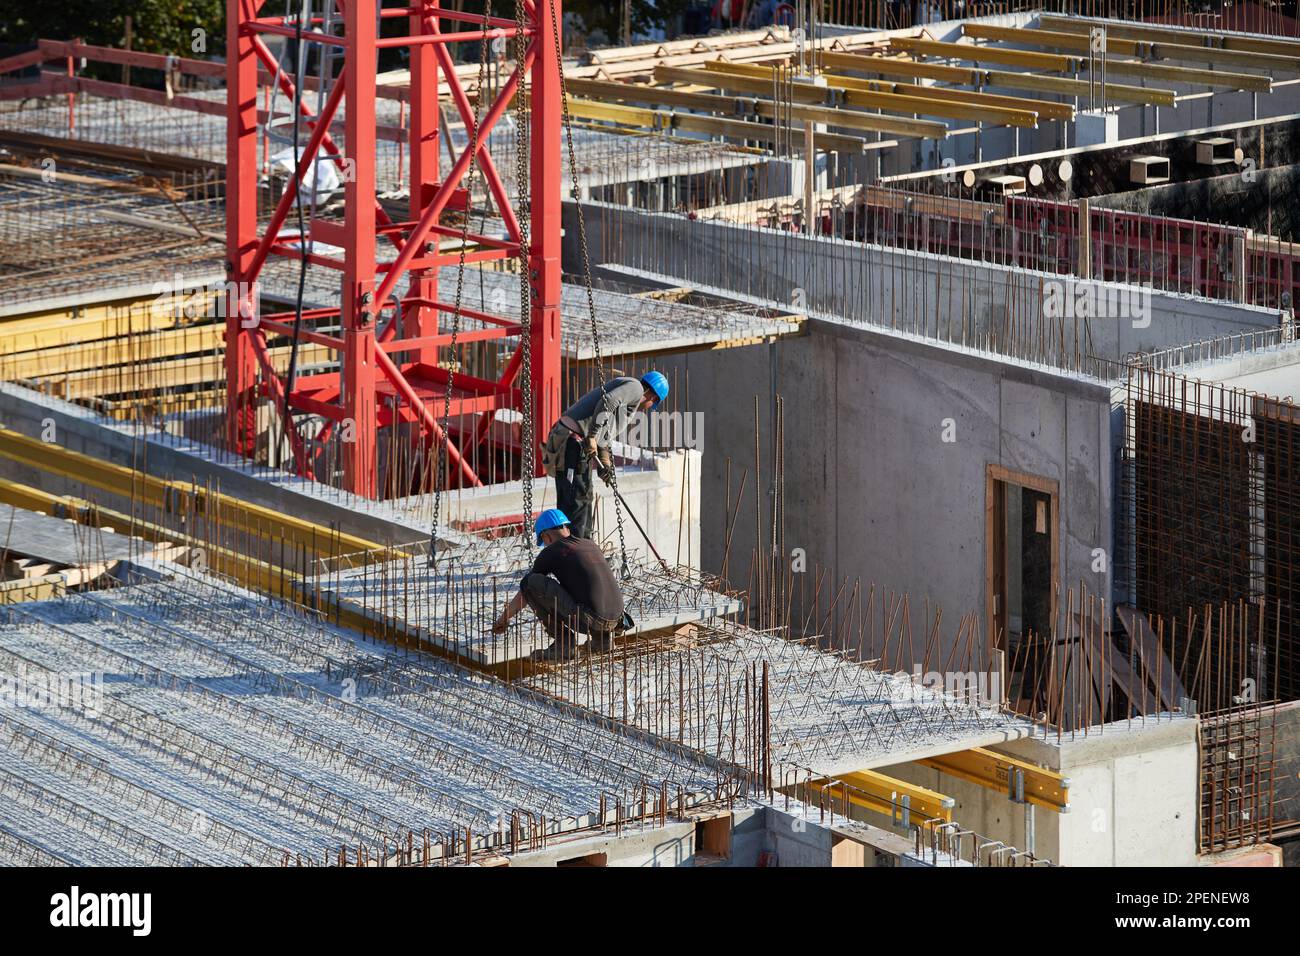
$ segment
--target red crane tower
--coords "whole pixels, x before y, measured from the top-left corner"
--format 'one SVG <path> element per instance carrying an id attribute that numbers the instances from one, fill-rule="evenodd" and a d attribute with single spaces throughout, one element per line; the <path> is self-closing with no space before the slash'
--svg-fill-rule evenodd
<path id="1" fill-rule="evenodd" d="M 443 442 L 453 483 L 481 485 L 465 454 L 465 443 L 483 440 L 494 411 L 512 407 L 544 424 L 559 418 L 561 219 L 560 183 L 562 100 L 559 54 L 561 0 L 516 0 L 524 10 L 512 20 L 445 8 L 439 0 L 411 0 L 402 7 L 382 8 L 376 0 L 334 0 L 330 17 L 312 16 L 307 23 L 262 11 L 264 0 L 228 0 L 227 269 L 231 291 L 227 314 L 228 447 L 248 457 L 254 450 L 257 404 L 270 399 L 283 415 L 297 473 L 312 477 L 312 450 L 338 429 L 346 489 L 369 498 L 378 495 L 377 430 L 401 422 L 414 423 L 425 442 Z M 439 350 L 450 345 L 451 335 L 440 332 L 439 316 L 456 310 L 438 288 L 438 267 L 459 262 L 459 252 L 439 253 L 436 239 L 463 231 L 439 222 L 445 209 L 469 211 L 465 178 L 475 158 L 507 231 L 505 239 L 468 233 L 470 263 L 519 257 L 523 240 L 520 215 L 485 147 L 490 133 L 526 76 L 530 137 L 527 272 L 532 302 L 528 330 L 514 317 L 461 308 L 459 312 L 485 326 L 460 340 L 519 337 L 519 345 L 497 381 L 450 373 L 438 365 Z M 302 180 L 312 175 L 312 160 L 322 152 L 344 172 L 344 222 L 307 219 L 303 240 L 341 248 L 342 255 L 306 254 L 312 264 L 342 272 L 341 308 L 292 311 L 257 317 L 252 299 L 258 278 L 270 255 L 298 260 L 303 254 L 297 230 L 285 230 Z M 410 48 L 409 220 L 393 222 L 376 199 L 376 75 L 379 50 L 404 46 Z M 264 230 L 258 223 L 259 66 L 299 112 L 305 138 L 297 168 Z M 480 118 L 454 68 L 449 43 L 504 39 L 512 50 L 522 21 L 527 52 L 491 102 L 478 103 Z M 329 46 L 343 66 L 329 83 L 329 95 L 318 115 L 267 46 L 268 35 Z M 267 337 L 296 334 L 296 341 L 327 347 L 339 356 L 341 371 L 296 377 L 291 384 L 270 358 Z M 439 174 L 439 111 L 440 79 L 470 136 L 444 179 Z M 451 415 L 477 415 L 479 426 L 461 433 L 459 445 L 438 420 L 451 387 Z M 292 422 L 294 410 L 325 419 L 315 442 L 303 442 Z M 532 409 L 523 408 L 525 391 L 518 386 L 525 344 L 529 350 Z M 405 36 L 380 36 L 379 21 L 404 21 Z M 396 260 L 381 264 L 375 255 L 381 242 L 396 248 Z M 342 145 L 329 132 L 341 107 L 345 114 Z M 406 273 L 410 285 L 398 304 L 398 281 Z"/>

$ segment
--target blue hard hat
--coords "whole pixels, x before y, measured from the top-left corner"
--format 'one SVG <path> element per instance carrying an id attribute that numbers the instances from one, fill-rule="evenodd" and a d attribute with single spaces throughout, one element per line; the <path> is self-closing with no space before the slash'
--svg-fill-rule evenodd
<path id="1" fill-rule="evenodd" d="M 536 543 L 539 548 L 542 544 L 542 533 L 563 526 L 567 526 L 571 524 L 570 520 L 564 512 L 556 508 L 551 508 L 544 511 L 539 515 L 535 524 L 536 538 Z"/>
<path id="2" fill-rule="evenodd" d="M 656 394 L 657 398 L 656 405 L 660 403 L 666 398 L 669 393 L 669 386 L 667 378 L 660 371 L 651 371 L 644 376 L 641 380 L 642 384 Z"/>

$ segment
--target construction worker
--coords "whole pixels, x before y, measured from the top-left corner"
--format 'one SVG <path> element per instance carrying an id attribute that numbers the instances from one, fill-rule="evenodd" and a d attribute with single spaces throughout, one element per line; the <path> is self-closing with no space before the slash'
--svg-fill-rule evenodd
<path id="1" fill-rule="evenodd" d="M 594 460 L 599 462 L 597 472 L 608 486 L 613 479 L 612 440 L 626 429 L 635 413 L 650 409 L 663 401 L 669 393 L 668 379 L 659 371 L 651 371 L 639 379 L 627 376 L 616 377 L 603 386 L 590 391 L 568 408 L 550 430 L 543 452 L 543 462 L 546 473 L 556 480 L 557 507 L 572 519 L 572 534 L 581 538 L 591 538 L 594 520 L 594 491 L 591 478 Z"/>
<path id="2" fill-rule="evenodd" d="M 598 545 L 592 541 L 571 535 L 569 518 L 561 510 L 552 508 L 541 513 L 536 521 L 537 545 L 543 549 L 521 582 L 520 590 L 505 607 L 491 629 L 495 635 L 505 633 L 508 623 L 527 604 L 543 624 L 553 642 L 540 656 L 550 660 L 562 660 L 574 655 L 579 634 L 589 634 L 588 646 L 592 652 L 608 649 L 614 636 L 633 624 L 624 612 L 624 603 L 617 581 Z"/>

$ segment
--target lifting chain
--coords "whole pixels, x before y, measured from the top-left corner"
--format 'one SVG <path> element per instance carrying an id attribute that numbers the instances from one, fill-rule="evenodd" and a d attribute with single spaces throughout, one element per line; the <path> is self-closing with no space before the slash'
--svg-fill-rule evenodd
<path id="1" fill-rule="evenodd" d="M 536 412 L 533 401 L 531 339 L 532 301 L 536 293 L 530 268 L 530 219 L 531 215 L 529 185 L 530 133 L 524 64 L 526 52 L 526 13 L 524 0 L 515 0 L 515 19 L 514 58 L 519 80 L 514 101 L 516 130 L 515 205 L 518 211 L 520 311 L 521 401 L 522 422 L 521 439 L 521 477 L 523 508 L 523 535 L 525 548 L 531 551 L 533 530 L 533 485 L 536 455 Z"/>
<path id="2" fill-rule="evenodd" d="M 553 35 L 556 63 L 561 93 L 563 123 L 571 176 L 572 194 L 575 209 L 583 267 L 583 274 L 593 342 L 595 364 L 603 397 L 603 409 L 607 416 L 611 414 L 594 300 L 585 222 L 580 199 L 580 189 L 573 137 L 567 85 L 563 67 L 560 24 L 557 19 L 554 0 L 548 0 L 551 21 L 554 27 Z M 626 579 L 631 575 L 627 554 L 621 499 L 618 489 L 616 468 L 611 467 L 610 486 L 613 492 L 621 561 L 621 575 Z"/>
<path id="3" fill-rule="evenodd" d="M 488 50 L 488 23 L 492 15 L 492 0 L 486 0 L 484 18 L 480 40 L 480 57 L 477 89 L 468 146 L 471 159 L 466 178 L 466 203 L 460 240 L 455 299 L 449 347 L 449 357 L 442 427 L 442 441 L 437 443 L 433 478 L 435 483 L 429 558 L 429 566 L 435 566 L 437 558 L 437 532 L 439 525 L 442 494 L 440 475 L 443 467 L 444 449 L 450 441 L 450 411 L 457 359 L 457 345 L 462 319 L 462 299 L 469 229 L 475 182 L 479 171 L 478 159 L 480 119 L 480 109 L 486 90 L 486 70 Z"/>

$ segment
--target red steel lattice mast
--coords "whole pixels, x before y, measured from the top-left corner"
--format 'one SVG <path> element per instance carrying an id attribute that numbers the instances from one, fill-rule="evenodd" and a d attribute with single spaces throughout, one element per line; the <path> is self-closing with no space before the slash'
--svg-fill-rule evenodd
<path id="1" fill-rule="evenodd" d="M 496 381 L 455 373 L 450 414 L 478 416 L 479 426 L 464 430 L 459 443 L 485 441 L 492 413 L 501 408 L 516 408 L 544 425 L 558 418 L 560 363 L 561 91 L 556 37 L 562 18 L 560 0 L 522 0 L 526 54 L 492 101 L 481 103 L 476 136 L 474 106 L 455 70 L 448 44 L 479 40 L 503 38 L 513 47 L 516 21 L 441 7 L 441 0 L 412 0 L 407 6 L 377 9 L 376 0 L 332 0 L 344 26 L 341 36 L 322 31 L 323 16 L 300 25 L 295 18 L 259 14 L 265 0 L 228 0 L 227 266 L 232 298 L 227 314 L 228 447 L 250 457 L 255 445 L 257 403 L 270 399 L 287 418 L 291 408 L 326 420 L 313 445 L 346 428 L 348 440 L 339 441 L 346 489 L 373 498 L 379 488 L 377 430 L 396 421 L 416 423 L 428 441 L 443 442 L 453 484 L 481 485 L 462 448 L 440 423 L 450 377 L 437 358 L 452 336 L 439 331 L 439 315 L 454 313 L 454 303 L 439 296 L 438 268 L 459 262 L 459 252 L 439 253 L 436 238 L 462 233 L 439 222 L 445 209 L 470 211 L 465 179 L 474 156 L 506 228 L 506 239 L 468 233 L 467 263 L 519 257 L 521 215 L 529 215 L 530 350 L 532 410 L 523 409 L 519 348 Z M 327 347 L 339 356 L 341 371 L 299 376 L 290 384 L 270 358 L 267 337 L 295 335 L 295 311 L 259 317 L 252 302 L 259 275 L 271 255 L 300 259 L 299 241 L 339 247 L 343 256 L 308 253 L 310 263 L 342 272 L 341 309 L 304 310 L 297 341 Z M 393 222 L 376 199 L 376 76 L 379 50 L 402 45 L 410 48 L 409 221 Z M 299 112 L 305 139 L 297 169 L 264 229 L 258 225 L 258 69 L 260 63 Z M 491 130 L 504 114 L 523 76 L 528 75 L 530 208 L 520 211 L 512 201 L 486 148 Z M 343 62 L 318 116 L 267 47 L 266 36 L 298 37 L 308 43 L 333 45 Z M 312 176 L 312 159 L 323 153 L 344 172 L 345 222 L 311 218 L 304 236 L 284 231 L 302 179 Z M 445 179 L 440 178 L 438 104 L 439 81 L 443 81 L 469 135 Z M 461 314 L 487 327 L 462 334 L 459 342 L 523 337 L 519 318 L 461 308 Z M 312 449 L 289 420 L 285 424 L 297 473 L 312 477 Z M 380 37 L 379 19 L 405 20 L 405 36 Z M 341 107 L 344 111 L 344 142 L 337 144 L 328 129 Z M 398 250 L 391 264 L 377 261 L 381 241 Z M 405 273 L 410 283 L 398 307 L 398 282 Z M 465 27 L 444 33 L 444 20 Z"/>

